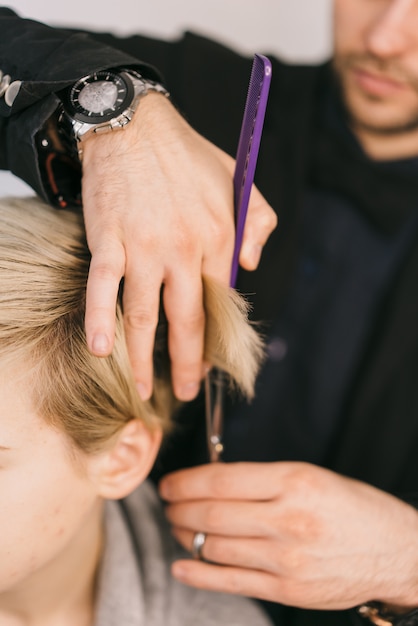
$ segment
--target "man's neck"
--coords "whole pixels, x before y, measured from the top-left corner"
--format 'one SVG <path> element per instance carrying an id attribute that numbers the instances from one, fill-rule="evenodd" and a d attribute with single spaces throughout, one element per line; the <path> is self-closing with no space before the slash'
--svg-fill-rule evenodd
<path id="1" fill-rule="evenodd" d="M 392 134 L 376 133 L 362 127 L 357 126 L 353 126 L 352 129 L 364 151 L 371 159 L 378 161 L 395 161 L 418 157 L 418 129 L 410 130 L 400 133 Z"/>

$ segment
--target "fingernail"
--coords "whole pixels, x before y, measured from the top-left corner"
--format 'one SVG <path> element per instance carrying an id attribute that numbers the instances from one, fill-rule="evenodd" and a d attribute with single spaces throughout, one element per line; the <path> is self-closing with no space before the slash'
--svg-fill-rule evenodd
<path id="1" fill-rule="evenodd" d="M 254 267 L 257 267 L 259 263 L 261 257 L 262 247 L 261 245 L 257 245 L 253 247 L 253 248 L 251 256 Z"/>
<path id="2" fill-rule="evenodd" d="M 108 355 L 109 343 L 107 336 L 104 334 L 98 334 L 93 337 L 92 348 L 93 352 L 98 355 Z"/>
<path id="3" fill-rule="evenodd" d="M 149 399 L 150 395 L 148 387 L 144 384 L 140 382 L 137 382 L 136 384 L 138 392 L 142 400 L 145 401 Z"/>
<path id="4" fill-rule="evenodd" d="M 198 392 L 200 387 L 200 383 L 194 382 L 185 385 L 180 388 L 179 395 L 179 399 L 182 400 L 186 401 L 191 400 L 195 398 Z"/>

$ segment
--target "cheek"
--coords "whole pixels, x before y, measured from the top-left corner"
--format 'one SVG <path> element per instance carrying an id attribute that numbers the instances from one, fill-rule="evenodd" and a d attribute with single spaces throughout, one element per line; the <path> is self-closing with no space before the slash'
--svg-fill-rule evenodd
<path id="1" fill-rule="evenodd" d="M 90 484 L 71 471 L 67 465 L 58 463 L 51 472 L 51 466 L 38 465 L 36 469 L 32 466 L 31 471 L 25 471 L 25 467 L 14 470 L 0 471 L 0 593 L 12 588 L 16 584 L 25 580 L 59 555 L 80 531 L 89 512 L 97 500 Z"/>
<path id="2" fill-rule="evenodd" d="M 357 0 L 336 0 L 334 4 L 334 47 L 336 54 L 348 52 L 362 52 L 364 47 L 365 32 L 367 28 L 368 19 L 366 13 L 367 9 L 364 5 L 364 0 L 361 3 Z"/>

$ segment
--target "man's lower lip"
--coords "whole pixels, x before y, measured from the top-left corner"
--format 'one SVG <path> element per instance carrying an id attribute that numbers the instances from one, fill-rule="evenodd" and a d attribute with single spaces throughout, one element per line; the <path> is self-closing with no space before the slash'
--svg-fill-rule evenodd
<path id="1" fill-rule="evenodd" d="M 405 84 L 389 79 L 383 78 L 379 76 L 360 69 L 353 69 L 352 72 L 357 83 L 362 89 L 364 91 L 372 95 L 380 96 L 389 95 L 397 92 L 402 91 L 406 88 Z"/>

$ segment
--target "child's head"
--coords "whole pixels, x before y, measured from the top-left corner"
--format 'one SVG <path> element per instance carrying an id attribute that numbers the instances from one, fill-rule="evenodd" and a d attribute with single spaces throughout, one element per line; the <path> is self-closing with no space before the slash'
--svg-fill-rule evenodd
<path id="1" fill-rule="evenodd" d="M 118 305 L 115 348 L 110 358 L 98 358 L 91 355 L 87 349 L 84 332 L 85 291 L 90 259 L 84 236 L 81 216 L 70 212 L 57 211 L 34 199 L 4 200 L 0 203 L 0 360 L 18 361 L 30 376 L 32 401 L 44 420 L 63 429 L 80 449 L 86 452 L 98 451 L 126 422 L 138 417 L 149 427 L 166 424 L 169 417 L 169 409 L 158 406 L 159 398 L 157 392 L 153 404 L 141 402 L 134 385 L 123 335 L 121 312 Z"/>
<path id="2" fill-rule="evenodd" d="M 152 466 L 161 438 L 161 428 L 168 415 L 157 416 L 150 403 L 142 404 L 135 391 L 124 342 L 120 311 L 114 353 L 107 359 L 92 358 L 87 349 L 83 330 L 84 298 L 89 261 L 80 215 L 52 210 L 38 200 L 0 200 L 0 392 L 1 396 L 0 431 L 0 617 L 3 600 L 26 583 L 36 590 L 37 581 L 50 585 L 78 568 L 81 578 L 86 565 L 97 559 L 102 499 L 124 497 L 143 480 Z"/>
<path id="3" fill-rule="evenodd" d="M 81 451 L 90 452 L 99 451 L 126 422 L 138 418 L 151 428 L 168 426 L 175 402 L 171 392 L 165 332 L 161 332 L 156 353 L 154 392 L 151 402 L 142 402 L 136 390 L 124 339 L 121 306 L 117 307 L 116 339 L 112 355 L 107 358 L 97 358 L 88 352 L 84 332 L 85 291 L 90 259 L 85 239 L 81 216 L 71 212 L 55 210 L 34 199 L 3 199 L 0 204 L 0 362 L 17 361 L 31 377 L 31 394 L 34 405 L 47 422 L 63 429 Z M 226 370 L 247 395 L 251 396 L 261 351 L 259 338 L 246 321 L 246 306 L 238 296 L 205 279 L 204 288 L 207 322 L 205 360 Z"/>
<path id="4" fill-rule="evenodd" d="M 153 399 L 143 403 L 137 393 L 125 345 L 121 310 L 118 305 L 116 340 L 112 355 L 106 358 L 93 357 L 88 351 L 84 333 L 85 291 L 90 259 L 85 240 L 81 216 L 69 212 L 57 211 L 34 199 L 16 200 L 0 200 L 0 390 L 2 402 L 0 437 L 0 595 L 25 580 L 53 567 L 62 555 L 73 556 L 100 519 L 100 506 L 103 499 L 124 497 L 147 476 L 158 450 L 162 431 L 168 423 L 174 404 L 167 367 L 164 337 L 158 354 Z M 258 338 L 245 319 L 245 307 L 239 299 L 209 281 L 205 281 L 205 303 L 207 316 L 206 359 L 228 371 L 246 394 L 251 395 L 261 350 Z"/>

